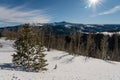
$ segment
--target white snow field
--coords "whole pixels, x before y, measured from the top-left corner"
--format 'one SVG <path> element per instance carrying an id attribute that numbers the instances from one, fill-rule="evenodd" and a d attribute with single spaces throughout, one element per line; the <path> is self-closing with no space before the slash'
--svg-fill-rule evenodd
<path id="1" fill-rule="evenodd" d="M 4 44 L 3 45 L 3 48 L 0 48 L 0 80 L 120 80 L 120 62 L 105 61 L 97 59 L 92 58 L 86 59 L 82 56 L 74 56 L 68 55 L 68 53 L 61 51 L 53 50 L 49 52 L 44 52 L 47 54 L 46 58 L 48 61 L 49 65 L 46 67 L 48 67 L 48 71 L 44 72 L 34 73 L 36 72 L 27 72 L 23 70 L 21 70 L 17 68 L 12 66 L 12 56 L 10 56 L 14 53 L 14 49 L 12 47 L 13 41 L 7 40 L 7 41 L 2 38 L 1 40 L 0 38 L 0 43 Z M 55 70 L 55 65 L 57 65 Z"/>

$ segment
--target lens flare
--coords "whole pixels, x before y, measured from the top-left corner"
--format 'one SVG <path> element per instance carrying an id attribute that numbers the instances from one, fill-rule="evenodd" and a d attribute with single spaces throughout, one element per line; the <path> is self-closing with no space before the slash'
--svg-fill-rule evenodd
<path id="1" fill-rule="evenodd" d="M 95 7 L 101 4 L 103 0 L 87 0 L 87 6 L 86 4 L 85 8 L 91 8 L 92 7 L 93 8 L 97 8 Z"/>

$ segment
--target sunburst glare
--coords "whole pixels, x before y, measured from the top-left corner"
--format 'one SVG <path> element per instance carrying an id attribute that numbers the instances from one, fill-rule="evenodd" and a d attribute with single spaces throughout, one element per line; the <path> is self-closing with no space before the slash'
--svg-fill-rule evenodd
<path id="1" fill-rule="evenodd" d="M 101 5 L 103 0 L 87 0 L 87 6 L 86 4 L 85 8 L 92 8 L 90 7 L 95 8 L 97 7 L 95 6 Z"/>

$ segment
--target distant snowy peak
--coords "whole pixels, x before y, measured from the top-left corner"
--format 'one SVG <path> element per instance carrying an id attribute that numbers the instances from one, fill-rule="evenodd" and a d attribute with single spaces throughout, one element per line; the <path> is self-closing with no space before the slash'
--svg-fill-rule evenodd
<path id="1" fill-rule="evenodd" d="M 30 26 L 43 26 L 45 24 L 41 23 L 31 23 Z"/>
<path id="2" fill-rule="evenodd" d="M 54 26 L 59 25 L 65 25 L 63 26 L 68 25 L 73 25 L 73 24 L 68 22 L 62 21 L 64 22 L 54 22 L 53 24 Z"/>

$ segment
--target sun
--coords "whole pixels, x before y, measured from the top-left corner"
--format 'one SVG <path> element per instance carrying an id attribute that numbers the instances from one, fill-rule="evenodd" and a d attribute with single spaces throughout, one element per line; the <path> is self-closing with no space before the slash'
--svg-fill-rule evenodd
<path id="1" fill-rule="evenodd" d="M 94 5 L 98 3 L 100 1 L 98 0 L 89 0 L 89 3 L 92 5 Z"/>
<path id="2" fill-rule="evenodd" d="M 96 3 L 100 1 L 98 0 L 89 0 L 90 3 L 95 4 Z"/>
<path id="3" fill-rule="evenodd" d="M 103 0 L 87 0 L 87 4 L 85 8 L 92 8 L 90 7 L 97 8 L 95 7 L 101 4 Z"/>

